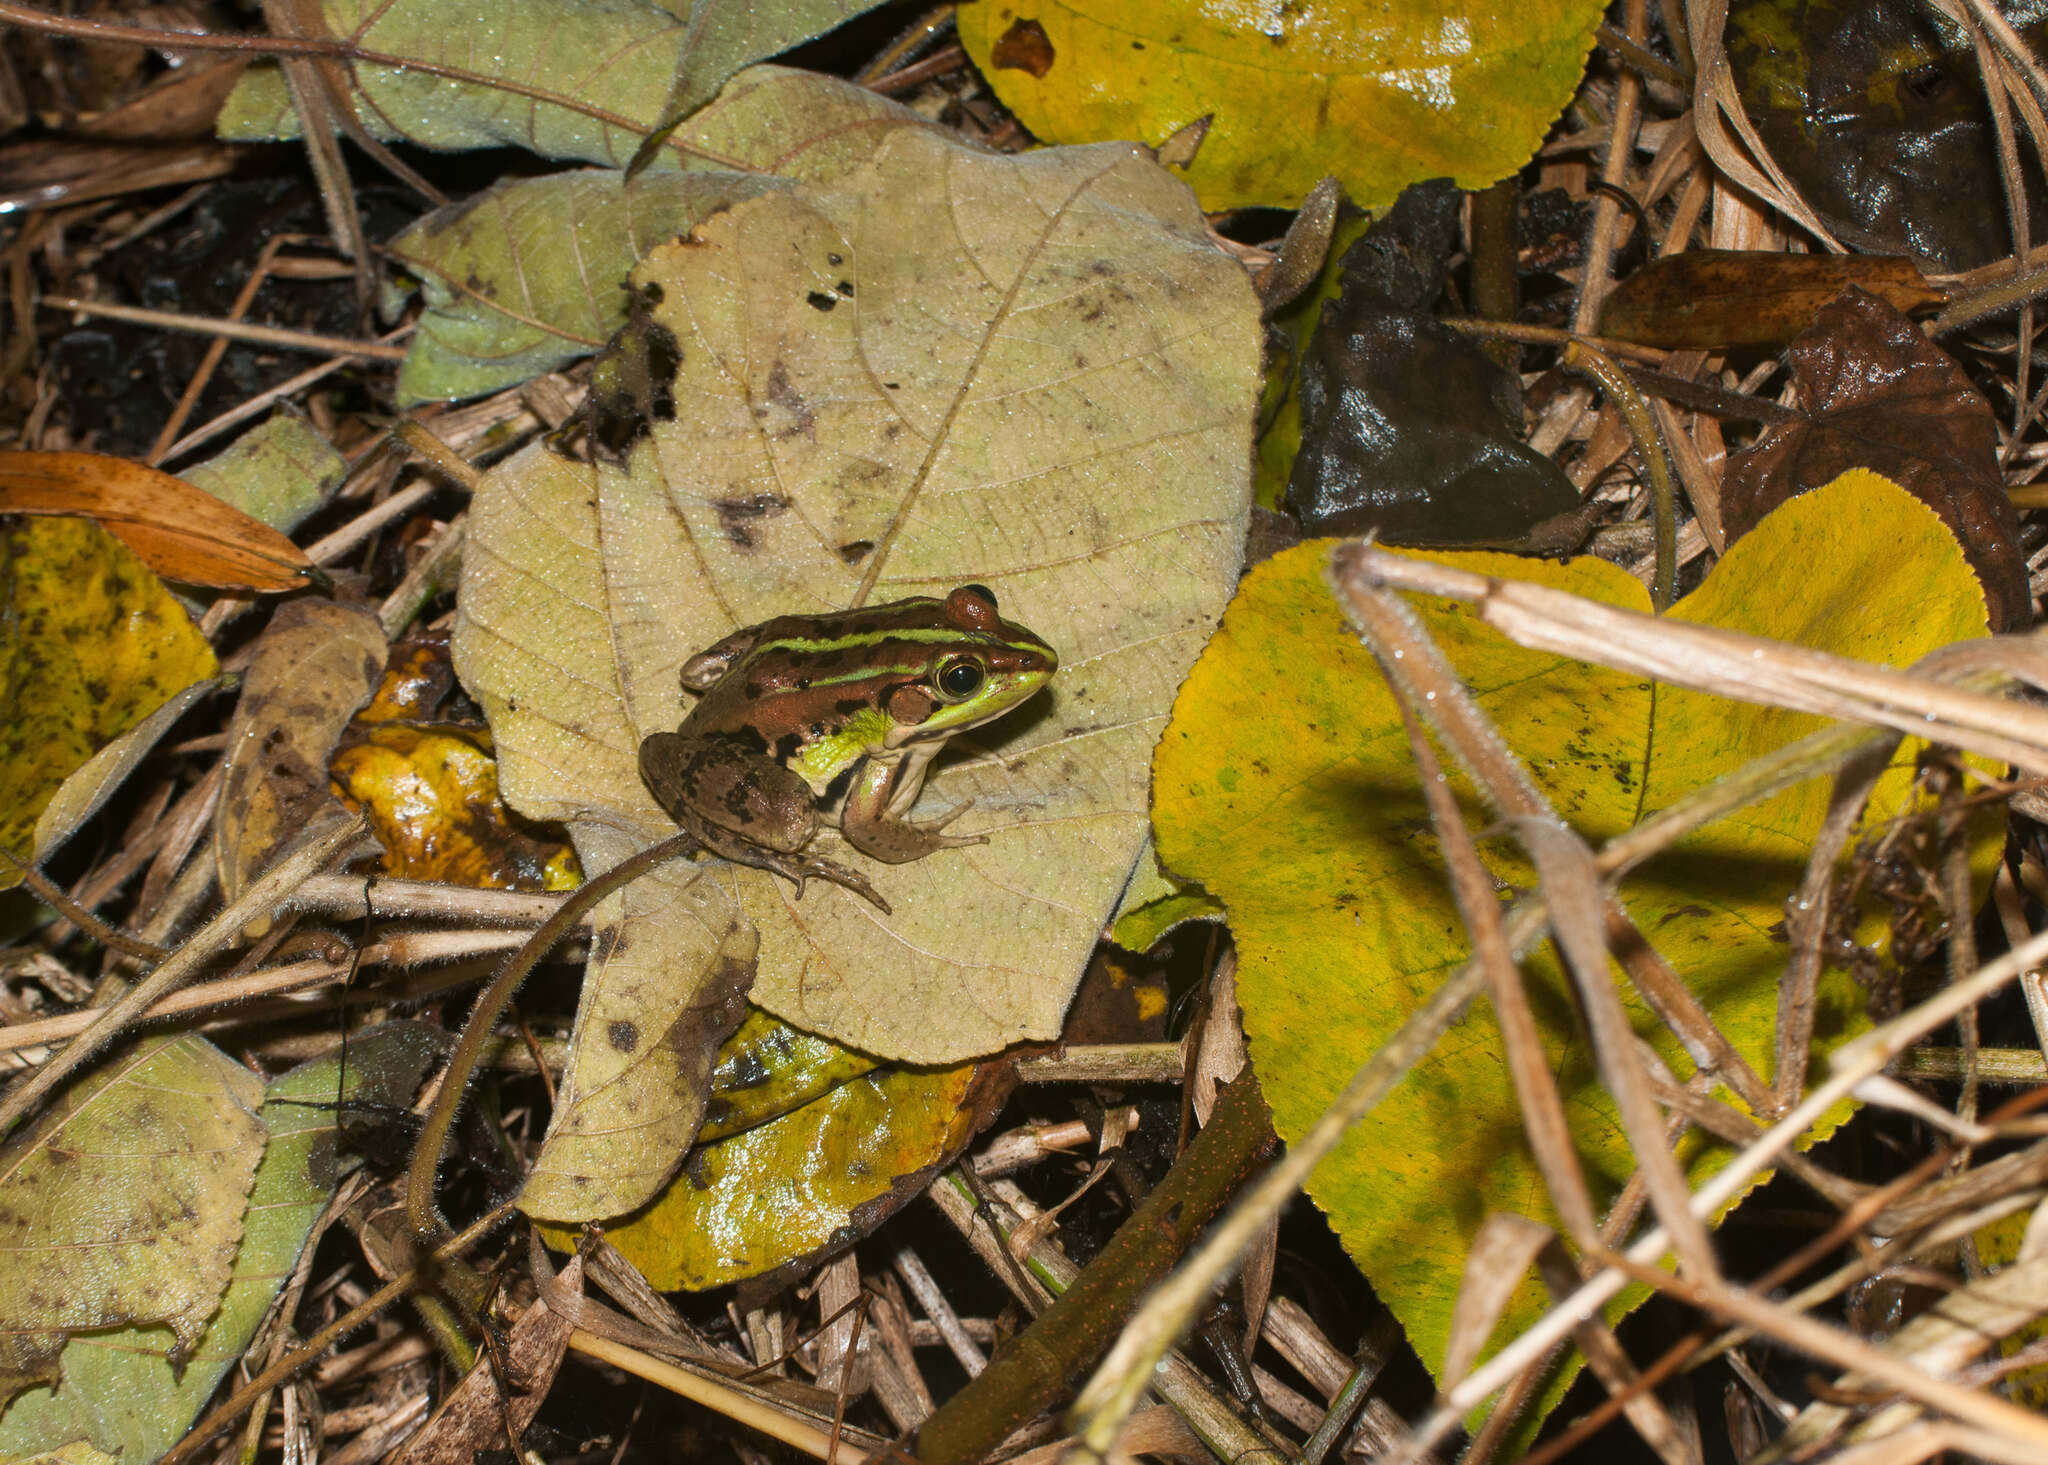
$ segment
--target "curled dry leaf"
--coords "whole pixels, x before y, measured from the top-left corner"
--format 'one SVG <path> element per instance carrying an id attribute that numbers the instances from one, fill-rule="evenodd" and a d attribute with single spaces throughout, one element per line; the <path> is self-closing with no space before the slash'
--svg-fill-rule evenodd
<path id="1" fill-rule="evenodd" d="M 799 1026 L 889 1058 L 949 1063 L 1031 1037 L 1049 1038 L 1145 838 L 1148 758 L 1173 692 L 1227 599 L 1242 542 L 1258 356 L 1256 300 L 1240 269 L 1212 248 L 1187 190 L 1127 144 L 995 158 L 914 129 L 890 129 L 865 169 L 746 201 L 646 259 L 634 277 L 648 310 L 626 354 L 681 357 L 674 381 L 621 467 L 574 463 L 535 446 L 490 475 L 476 496 L 455 641 L 458 671 L 490 715 L 507 799 L 525 816 L 569 823 L 588 869 L 602 869 L 671 829 L 637 775 L 640 740 L 681 721 L 680 665 L 728 633 L 780 613 L 828 611 L 980 582 L 1062 654 L 1050 694 L 956 743 L 927 782 L 921 816 L 973 801 L 957 828 L 990 841 L 897 866 L 876 865 L 824 833 L 821 854 L 859 866 L 895 905 L 890 918 L 842 889 L 815 884 L 799 906 L 788 882 L 753 869 L 679 862 L 627 901 L 649 925 L 622 924 L 614 901 L 586 982 L 567 1094 L 596 1099 L 593 1064 L 611 1075 L 604 1144 L 570 1167 L 579 1176 L 632 1172 L 635 1183 L 564 1191 L 546 1179 L 562 1120 L 523 1202 L 550 1219 L 616 1214 L 646 1199 L 678 1159 L 701 1114 L 701 1080 L 687 1105 L 640 1073 L 682 1011 L 759 954 L 753 1000 Z M 624 964 L 647 970 L 638 998 L 614 998 Z"/>
<path id="2" fill-rule="evenodd" d="M 93 453 L 0 451 L 0 512 L 90 516 L 117 536 L 161 577 L 182 583 L 224 589 L 279 591 L 305 588 L 316 571 L 301 549 L 282 534 L 209 493 L 161 471 L 120 458 Z"/>
<path id="3" fill-rule="evenodd" d="M 359 608 L 319 601 L 294 601 L 281 607 L 256 648 L 229 731 L 223 790 L 214 824 L 221 885 L 231 901 L 267 864 L 275 851 L 305 828 L 323 805 L 332 804 L 327 761 L 352 713 L 372 695 L 388 648 L 375 616 Z"/>
<path id="4" fill-rule="evenodd" d="M 1853 285 L 1820 313 L 1789 348 L 1803 419 L 1768 427 L 1753 447 L 1729 456 L 1722 494 L 1722 513 L 1731 539 L 1755 526 L 1770 511 L 1793 496 L 1820 487 L 1852 468 L 1869 468 L 1909 490 L 1937 512 L 1955 535 L 1983 586 L 1995 630 L 2023 627 L 2031 617 L 2031 599 L 2016 515 L 2005 490 L 1997 459 L 1997 435 L 1989 405 L 1958 365 L 1890 304 Z"/>
<path id="5" fill-rule="evenodd" d="M 1600 319 L 1601 336 L 1665 348 L 1719 351 L 1742 346 L 1780 346 L 1811 326 L 1818 311 L 1854 284 L 1904 313 L 1942 304 L 1945 293 L 1930 285 L 1914 260 L 1899 256 L 1788 254 L 1781 251 L 1691 250 L 1652 262 L 1628 277 L 1605 299 Z"/>
<path id="6" fill-rule="evenodd" d="M 62 1094 L 37 1123 L 0 1148 L 0 1315 L 0 1400 L 37 1381 L 54 1381 L 65 1340 L 75 1332 L 151 1323 L 171 1329 L 180 1354 L 189 1354 L 217 1307 L 243 1228 L 243 1204 L 263 1150 L 262 1087 L 254 1075 L 204 1040 L 191 1036 L 146 1039 L 112 1057 Z"/>

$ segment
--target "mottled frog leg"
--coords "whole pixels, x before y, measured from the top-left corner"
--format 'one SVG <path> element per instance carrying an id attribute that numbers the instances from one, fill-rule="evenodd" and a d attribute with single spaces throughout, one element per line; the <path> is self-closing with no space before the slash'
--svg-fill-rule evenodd
<path id="1" fill-rule="evenodd" d="M 809 878 L 825 879 L 856 893 L 888 914 L 890 906 L 861 874 L 838 863 L 800 852 L 815 832 L 817 819 L 810 789 L 796 774 L 776 763 L 715 742 L 688 739 L 672 733 L 656 733 L 644 740 L 640 750 L 641 775 L 656 799 L 684 831 L 715 856 L 785 876 L 796 883 L 799 899 Z"/>
<path id="2" fill-rule="evenodd" d="M 953 836 L 940 832 L 973 805 L 969 799 L 935 820 L 919 823 L 906 818 L 922 787 L 926 772 L 940 745 L 914 745 L 899 754 L 872 755 L 860 766 L 841 810 L 841 834 L 858 850 L 886 863 L 899 864 L 922 858 L 940 849 L 987 843 L 985 835 Z"/>

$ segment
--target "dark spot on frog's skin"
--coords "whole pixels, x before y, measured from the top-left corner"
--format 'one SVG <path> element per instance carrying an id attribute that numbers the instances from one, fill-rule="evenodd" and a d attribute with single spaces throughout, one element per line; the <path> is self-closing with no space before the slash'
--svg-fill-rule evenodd
<path id="1" fill-rule="evenodd" d="M 722 735 L 718 741 L 726 745 L 753 754 L 765 754 L 769 748 L 764 735 L 757 729 L 749 727 L 741 727 Z"/>
<path id="2" fill-rule="evenodd" d="M 762 695 L 765 689 L 759 682 L 747 682 L 743 688 L 743 695 L 748 700 L 756 700 Z"/>
<path id="3" fill-rule="evenodd" d="M 865 700 L 858 698 L 847 698 L 836 702 L 833 709 L 834 713 L 843 718 L 849 717 L 863 710 L 866 705 Z"/>
<path id="4" fill-rule="evenodd" d="M 824 738 L 826 731 L 826 726 L 823 722 L 814 722 L 810 726 L 810 734 L 815 739 Z"/>
<path id="5" fill-rule="evenodd" d="M 802 748 L 802 739 L 797 733 L 789 733 L 777 740 L 774 750 L 774 757 L 779 761 L 786 763 L 794 759 Z"/>
<path id="6" fill-rule="evenodd" d="M 629 1021 L 619 1020 L 608 1024 L 607 1037 L 614 1049 L 622 1053 L 633 1053 L 637 1047 L 639 1035 L 636 1025 Z"/>
<path id="7" fill-rule="evenodd" d="M 861 540 L 839 546 L 838 552 L 843 561 L 850 565 L 858 563 L 874 550 L 875 546 L 872 541 Z"/>
<path id="8" fill-rule="evenodd" d="M 821 291 L 811 291 L 806 296 L 806 303 L 822 312 L 828 312 L 834 309 L 838 301 L 838 297 L 832 293 Z"/>

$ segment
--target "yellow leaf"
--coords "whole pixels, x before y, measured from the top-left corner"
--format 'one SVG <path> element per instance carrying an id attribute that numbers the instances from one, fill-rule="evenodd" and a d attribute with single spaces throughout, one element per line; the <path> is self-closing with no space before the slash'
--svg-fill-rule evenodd
<path id="1" fill-rule="evenodd" d="M 1514 5 L 1464 5 L 1405 0 L 1308 6 L 1219 7 L 1178 0 L 1145 5 L 984 0 L 959 8 L 960 40 L 1002 100 L 1036 136 L 1053 143 L 1136 138 L 1155 145 L 1188 124 L 1213 119 L 1187 176 L 1206 209 L 1298 205 L 1320 177 L 1333 173 L 1361 207 L 1381 208 L 1410 183 L 1447 175 L 1469 190 L 1487 186 L 1526 162 L 1578 84 L 1603 8 L 1596 0 L 1530 0 Z"/>
<path id="2" fill-rule="evenodd" d="M 351 806 L 368 812 L 389 874 L 477 888 L 566 891 L 580 882 L 574 853 L 561 841 L 541 838 L 513 821 L 499 795 L 488 735 L 475 730 L 387 721 L 371 726 L 333 755 L 328 770 Z"/>
<path id="3" fill-rule="evenodd" d="M 66 776 L 184 687 L 213 675 L 218 668 L 211 649 L 161 583 L 126 549 L 94 523 L 66 516 L 24 520 L 9 528 L 0 542 L 8 576 L 0 651 L 5 655 L 5 691 L 0 696 L 0 846 L 25 857 L 38 816 Z M 13 871 L 0 868 L 0 889 L 17 883 Z"/>
<path id="4" fill-rule="evenodd" d="M 1181 696 L 1155 764 L 1155 831 L 1163 863 L 1222 898 L 1240 946 L 1239 994 L 1255 1062 L 1283 1138 L 1301 1135 L 1351 1073 L 1467 953 L 1399 719 L 1376 667 L 1326 593 L 1324 542 L 1291 549 L 1253 570 Z M 1477 1007 L 1317 1173 L 1309 1190 L 1431 1367 L 1442 1359 L 1454 1291 L 1473 1226 L 1492 1210 L 1552 1217 L 1524 1139 L 1493 1016 Z M 1818 719 L 1710 698 L 1514 646 L 1456 603 L 1416 601 L 1428 629 L 1564 818 L 1597 844 L 1729 770 L 1812 731 Z M 1954 540 L 1930 509 L 1876 475 L 1853 472 L 1767 516 L 1672 614 L 1875 660 L 1906 664 L 1939 644 L 1985 635 L 1984 599 Z M 1752 1065 L 1768 1078 L 1778 978 L 1787 948 L 1774 936 L 1829 798 L 1824 781 L 1793 789 L 1698 834 L 1627 881 L 1622 894 L 1643 930 Z M 1634 1168 L 1608 1098 L 1599 1087 L 1563 976 L 1543 952 L 1525 962 L 1535 1007 L 1596 1199 L 1610 1199 Z M 1588 558 L 1560 565 L 1487 554 L 1431 556 L 1472 570 L 1565 588 L 1596 600 L 1647 611 L 1644 587 L 1616 567 Z M 1863 993 L 1844 973 L 1822 980 L 1815 1047 L 1822 1053 L 1863 1025 Z M 1906 799 L 1914 749 L 1906 747 L 1882 782 L 1869 819 L 1896 813 Z M 1498 839 L 1484 853 L 1503 887 L 1533 889 L 1533 870 Z M 1694 1065 L 1639 1003 L 1631 1018 L 1682 1079 Z M 1453 778 L 1477 829 L 1490 823 L 1461 774 Z M 1689 1139 L 1684 1157 L 1695 1173 L 1716 1163 L 1708 1148 Z"/>
<path id="5" fill-rule="evenodd" d="M 935 1069 L 886 1068 L 834 1086 L 817 1099 L 765 1124 L 702 1146 L 689 1164 L 643 1212 L 606 1230 L 606 1236 L 628 1256 L 657 1289 L 704 1289 L 766 1272 L 866 1232 L 922 1188 L 921 1177 L 959 1151 L 976 1130 L 981 1107 L 973 1102 L 977 1064 Z M 542 1227 L 550 1243 L 567 1250 L 576 1244 L 573 1230 Z"/>

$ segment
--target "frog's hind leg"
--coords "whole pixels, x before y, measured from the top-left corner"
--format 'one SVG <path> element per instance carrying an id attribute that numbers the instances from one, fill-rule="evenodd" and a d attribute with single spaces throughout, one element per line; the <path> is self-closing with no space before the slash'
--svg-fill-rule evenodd
<path id="1" fill-rule="evenodd" d="M 891 907 L 860 874 L 840 864 L 801 852 L 816 832 L 817 819 L 809 786 L 793 771 L 762 759 L 738 757 L 721 744 L 694 742 L 671 733 L 657 733 L 644 740 L 640 753 L 641 775 L 658 802 L 709 852 L 725 859 L 780 874 L 796 883 L 799 896 L 810 877 L 828 880 L 858 894 L 887 914 Z"/>
<path id="2" fill-rule="evenodd" d="M 739 838 L 714 824 L 694 820 L 684 827 L 710 852 L 732 862 L 770 871 L 794 881 L 800 899 L 808 879 L 815 878 L 835 883 L 869 901 L 884 914 L 891 914 L 891 907 L 862 874 L 842 864 L 803 852 L 777 850 Z"/>

